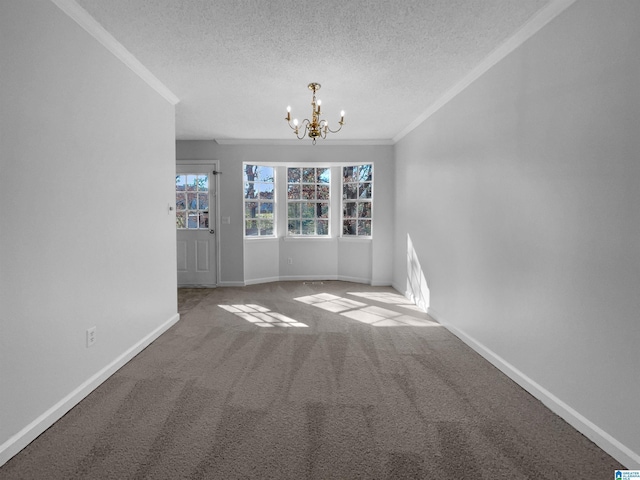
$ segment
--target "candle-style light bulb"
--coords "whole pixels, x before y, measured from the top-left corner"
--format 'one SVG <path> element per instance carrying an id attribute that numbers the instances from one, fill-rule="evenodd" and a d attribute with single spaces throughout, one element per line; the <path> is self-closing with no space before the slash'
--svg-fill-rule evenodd
<path id="1" fill-rule="evenodd" d="M 293 121 L 294 126 L 297 126 L 298 124 L 298 120 L 296 117 Z"/>
<path id="2" fill-rule="evenodd" d="M 345 111 L 343 109 L 341 112 L 341 119 L 340 121 L 341 123 L 344 122 Z"/>
<path id="3" fill-rule="evenodd" d="M 287 106 L 287 121 L 290 121 L 291 120 L 290 116 L 291 108 L 290 106 Z"/>
<path id="4" fill-rule="evenodd" d="M 320 114 L 321 110 L 321 100 L 318 100 L 317 103 L 317 113 Z"/>

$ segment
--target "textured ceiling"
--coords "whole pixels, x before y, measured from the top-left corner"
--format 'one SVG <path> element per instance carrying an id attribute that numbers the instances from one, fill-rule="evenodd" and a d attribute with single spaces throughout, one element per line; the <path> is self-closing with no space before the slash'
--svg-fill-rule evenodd
<path id="1" fill-rule="evenodd" d="M 287 104 L 292 106 L 292 116 L 302 119 L 309 116 L 311 95 L 306 85 L 313 81 L 323 84 L 318 96 L 322 101 L 324 116 L 335 125 L 341 109 L 346 111 L 346 126 L 334 137 L 344 140 L 390 140 L 422 114 L 448 90 L 521 28 L 551 0 L 327 0 L 321 1 L 277 0 L 76 0 L 79 4 L 180 99 L 176 107 L 176 135 L 178 139 L 290 139 L 294 136 L 284 120 Z"/>

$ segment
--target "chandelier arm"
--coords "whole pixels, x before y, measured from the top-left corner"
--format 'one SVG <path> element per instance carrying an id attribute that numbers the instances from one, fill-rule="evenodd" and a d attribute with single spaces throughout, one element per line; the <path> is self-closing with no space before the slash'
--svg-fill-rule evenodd
<path id="1" fill-rule="evenodd" d="M 336 133 L 340 131 L 343 125 L 343 122 L 339 122 L 340 126 L 337 130 L 331 130 L 331 129 L 327 127 L 327 130 L 331 133 Z"/>
<path id="2" fill-rule="evenodd" d="M 310 122 L 308 119 L 304 119 L 301 123 L 297 130 L 295 132 L 298 139 L 304 139 L 307 134 L 309 127 Z M 301 135 L 298 134 L 299 130 L 304 124 L 304 130 Z"/>

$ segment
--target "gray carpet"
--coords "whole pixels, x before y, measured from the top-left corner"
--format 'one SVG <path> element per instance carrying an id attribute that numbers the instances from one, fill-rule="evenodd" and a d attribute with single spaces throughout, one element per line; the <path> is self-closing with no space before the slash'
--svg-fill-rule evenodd
<path id="1" fill-rule="evenodd" d="M 181 321 L 136 357 L 31 444 L 0 469 L 1 479 L 454 479 L 609 479 L 619 464 L 426 315 L 411 308 L 393 290 L 343 282 L 314 283 L 284 282 L 240 288 L 182 289 L 178 292 Z"/>

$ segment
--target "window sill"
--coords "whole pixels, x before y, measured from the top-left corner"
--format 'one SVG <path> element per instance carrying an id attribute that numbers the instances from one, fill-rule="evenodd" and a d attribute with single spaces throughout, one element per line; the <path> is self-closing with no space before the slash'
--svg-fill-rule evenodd
<path id="1" fill-rule="evenodd" d="M 332 242 L 336 240 L 336 237 L 326 236 L 318 237 L 320 236 L 313 236 L 286 236 L 282 237 L 284 242 L 302 242 L 309 241 L 328 242 Z"/>
<path id="2" fill-rule="evenodd" d="M 244 239 L 245 241 L 254 242 L 270 242 L 268 241 L 276 242 L 279 240 L 278 237 L 274 236 L 245 236 Z"/>

